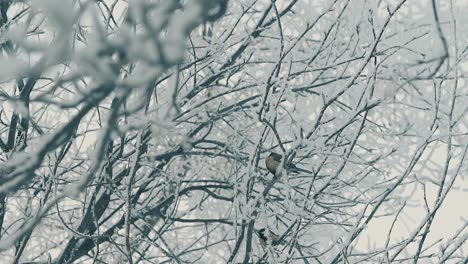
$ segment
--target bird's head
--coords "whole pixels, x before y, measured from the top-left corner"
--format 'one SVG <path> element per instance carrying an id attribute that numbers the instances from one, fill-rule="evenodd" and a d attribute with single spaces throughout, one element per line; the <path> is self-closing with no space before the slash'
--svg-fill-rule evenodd
<path id="1" fill-rule="evenodd" d="M 269 156 L 269 158 L 270 158 L 276 161 L 280 162 L 282 158 L 282 155 L 279 154 L 274 152 L 271 152 Z"/>

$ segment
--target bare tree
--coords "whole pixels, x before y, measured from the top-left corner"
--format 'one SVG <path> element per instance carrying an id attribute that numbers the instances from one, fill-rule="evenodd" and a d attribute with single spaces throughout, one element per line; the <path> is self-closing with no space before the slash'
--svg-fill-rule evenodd
<path id="1" fill-rule="evenodd" d="M 463 202 L 458 212 L 443 212 L 456 202 L 450 196 L 466 197 L 467 108 L 466 80 L 468 21 L 462 11 L 466 4 L 453 1 L 407 1 L 325 0 L 321 1 L 213 0 L 107 0 L 101 1 L 79 0 L 0 1 L 1 24 L 0 145 L 0 257 L 9 263 L 307 263 L 410 262 L 466 263 L 468 220 Z M 263 161 L 272 151 L 281 155 L 275 176 L 267 170 Z M 444 227 L 445 222 L 459 213 L 459 219 Z"/>

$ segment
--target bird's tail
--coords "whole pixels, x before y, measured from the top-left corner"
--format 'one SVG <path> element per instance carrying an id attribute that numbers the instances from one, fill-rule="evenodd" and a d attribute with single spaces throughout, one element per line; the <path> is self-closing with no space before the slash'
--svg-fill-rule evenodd
<path id="1" fill-rule="evenodd" d="M 307 170 L 302 168 L 300 168 L 296 166 L 295 166 L 291 168 L 291 171 L 297 173 L 301 173 L 314 174 L 314 172 L 312 171 Z"/>

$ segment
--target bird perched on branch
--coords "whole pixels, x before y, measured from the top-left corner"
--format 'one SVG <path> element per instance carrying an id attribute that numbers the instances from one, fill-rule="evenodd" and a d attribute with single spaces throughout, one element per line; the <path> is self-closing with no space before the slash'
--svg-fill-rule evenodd
<path id="1" fill-rule="evenodd" d="M 273 152 L 271 152 L 269 156 L 265 159 L 265 164 L 267 168 L 272 174 L 276 175 L 277 171 L 278 171 L 278 167 L 281 163 L 283 156 L 277 153 Z M 300 173 L 301 172 L 306 173 L 313 174 L 312 172 L 304 169 L 299 168 L 293 164 L 289 163 L 287 168 L 288 170 L 296 173 Z"/>
<path id="2" fill-rule="evenodd" d="M 272 245 L 277 243 L 279 236 L 276 234 L 270 231 L 267 233 L 269 233 L 267 238 L 266 228 L 263 228 L 257 231 L 258 238 L 259 236 L 260 243 L 263 248 L 265 248 L 268 243 L 268 240 L 270 240 Z"/>

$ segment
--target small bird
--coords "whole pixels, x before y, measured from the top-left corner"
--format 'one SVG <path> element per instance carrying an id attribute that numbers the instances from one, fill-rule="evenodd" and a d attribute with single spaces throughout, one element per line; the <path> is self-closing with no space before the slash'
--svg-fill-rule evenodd
<path id="1" fill-rule="evenodd" d="M 269 238 L 267 237 L 266 230 L 267 229 L 263 228 L 257 231 L 258 238 L 259 236 L 261 246 L 264 248 L 265 248 L 269 239 L 271 242 L 271 244 L 275 244 L 277 241 L 279 237 L 278 235 L 270 231 L 269 232 Z"/>
<path id="2" fill-rule="evenodd" d="M 276 175 L 278 167 L 280 164 L 283 157 L 279 154 L 274 152 L 271 152 L 269 156 L 265 159 L 265 164 L 267 168 L 272 174 Z M 301 172 L 313 174 L 313 173 L 307 170 L 296 167 L 296 166 L 292 163 L 288 165 L 288 170 L 297 173 Z"/>

